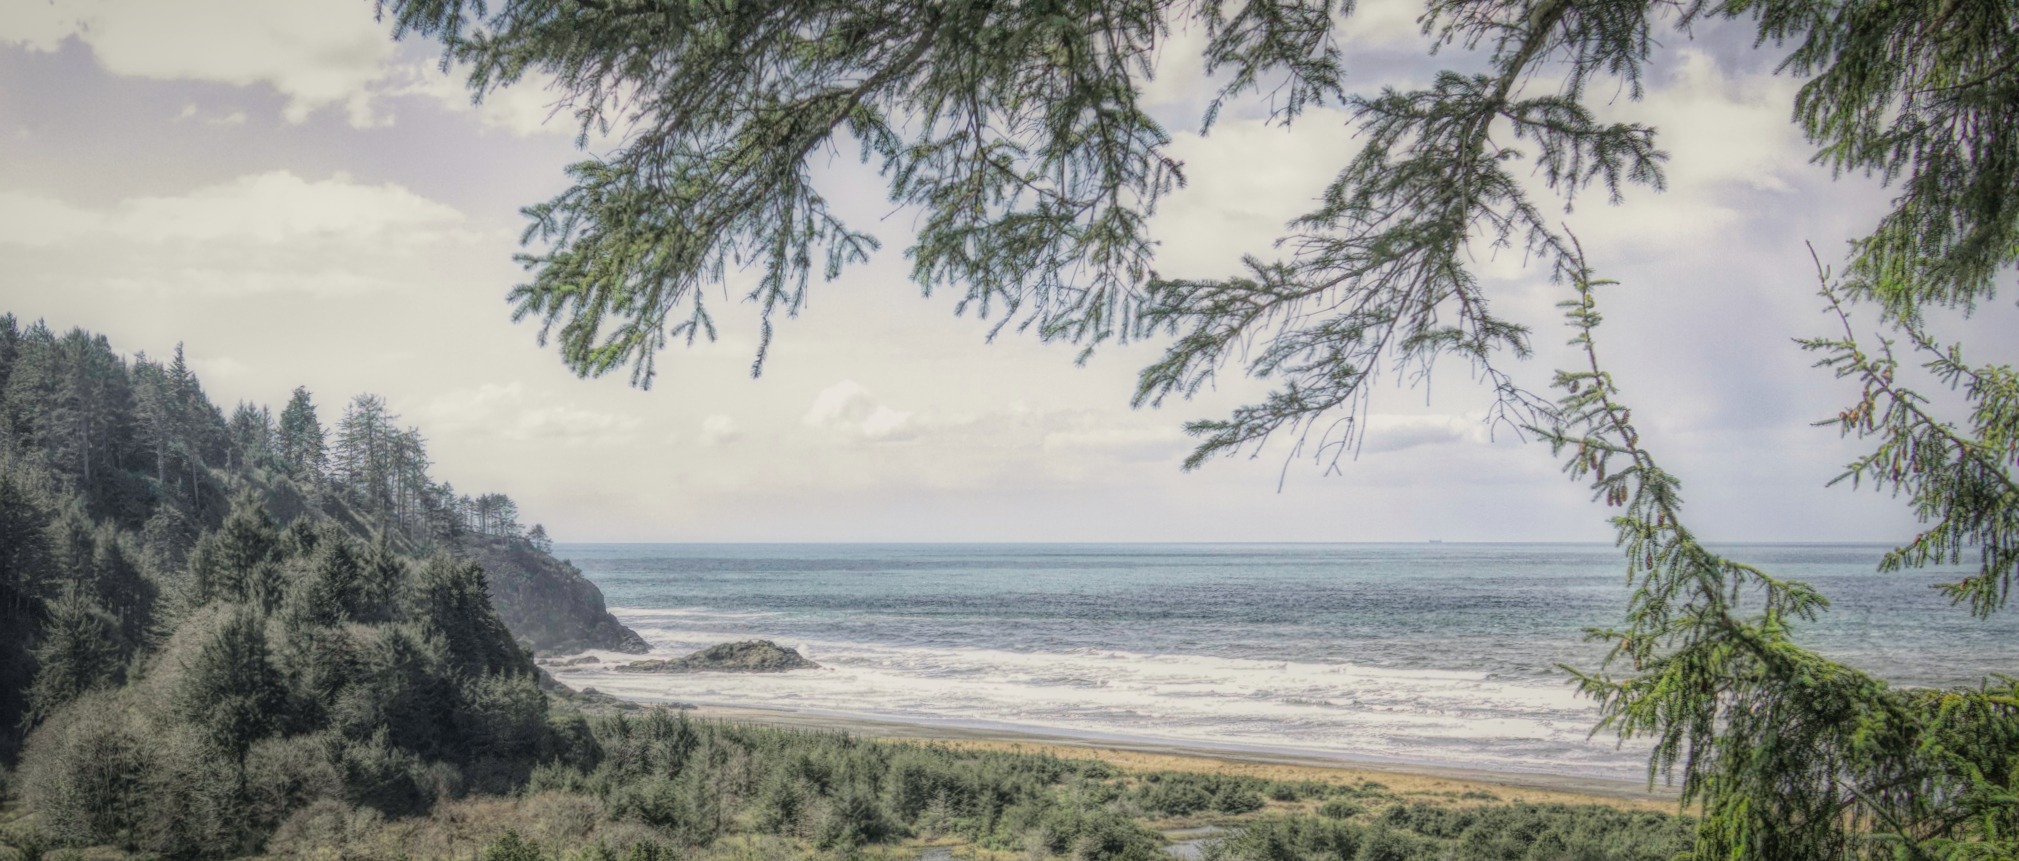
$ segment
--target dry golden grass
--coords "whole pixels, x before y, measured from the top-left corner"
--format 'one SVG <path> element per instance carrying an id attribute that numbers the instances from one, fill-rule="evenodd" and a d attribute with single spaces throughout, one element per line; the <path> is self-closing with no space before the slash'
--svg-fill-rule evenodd
<path id="1" fill-rule="evenodd" d="M 1543 774 L 1519 774 L 1396 765 L 1351 764 L 1282 754 L 1208 751 L 1153 744 L 1113 745 L 1000 731 L 909 724 L 747 708 L 703 707 L 690 712 L 697 717 L 788 728 L 841 731 L 862 737 L 943 745 L 960 749 L 1015 751 L 1047 754 L 1064 758 L 1095 758 L 1129 771 L 1182 771 L 1236 775 L 1283 781 L 1318 781 L 1339 784 L 1379 783 L 1403 800 L 1469 805 L 1496 801 L 1536 803 L 1594 804 L 1629 810 L 1677 813 L 1677 800 L 1668 792 L 1652 793 L 1634 783 Z"/>
<path id="2" fill-rule="evenodd" d="M 1462 805 L 1501 802 L 1595 804 L 1630 810 L 1676 812 L 1675 800 L 1656 797 L 1631 798 L 1359 767 L 1245 761 L 1201 755 L 1154 752 L 997 740 L 947 740 L 930 742 L 959 749 L 992 750 L 1046 754 L 1062 758 L 1096 759 L 1128 771 L 1176 771 L 1230 775 L 1278 781 L 1313 781 L 1341 785 L 1378 783 L 1403 800 L 1452 803 Z"/>

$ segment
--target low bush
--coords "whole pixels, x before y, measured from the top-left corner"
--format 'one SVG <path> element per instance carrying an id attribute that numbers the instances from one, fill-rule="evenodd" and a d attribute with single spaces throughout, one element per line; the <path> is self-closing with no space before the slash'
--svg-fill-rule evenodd
<path id="1" fill-rule="evenodd" d="M 1367 808 L 1362 804 L 1354 800 L 1342 798 L 1336 798 L 1327 801 L 1318 808 L 1318 814 L 1323 817 L 1333 819 L 1349 819 L 1366 812 Z"/>

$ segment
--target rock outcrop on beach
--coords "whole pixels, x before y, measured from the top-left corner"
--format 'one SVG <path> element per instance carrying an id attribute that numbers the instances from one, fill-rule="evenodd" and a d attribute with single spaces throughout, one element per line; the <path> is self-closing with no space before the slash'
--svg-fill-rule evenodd
<path id="1" fill-rule="evenodd" d="M 494 608 L 515 637 L 541 654 L 565 654 L 594 649 L 640 654 L 649 650 L 643 638 L 620 623 L 608 612 L 601 591 L 574 566 L 533 547 L 525 540 L 475 536 L 466 538 L 461 550 L 485 568 Z"/>
<path id="2" fill-rule="evenodd" d="M 678 659 L 637 661 L 614 668 L 623 672 L 646 673 L 745 672 L 780 672 L 802 669 L 817 669 L 821 666 L 794 651 L 767 640 L 754 640 L 717 645 Z"/>

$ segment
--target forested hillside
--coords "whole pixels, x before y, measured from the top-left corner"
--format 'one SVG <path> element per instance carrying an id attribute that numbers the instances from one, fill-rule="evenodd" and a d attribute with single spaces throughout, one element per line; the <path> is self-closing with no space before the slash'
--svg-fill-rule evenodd
<path id="1" fill-rule="evenodd" d="M 1214 850 L 1221 859 L 1503 859 L 1557 857 L 1653 861 L 1686 846 L 1687 821 L 1595 807 L 1450 807 L 1493 798 L 1404 796 L 1373 786 L 1126 771 L 1034 754 L 967 751 L 687 721 L 660 707 L 638 716 L 588 713 L 638 707 L 543 690 L 527 646 L 630 645 L 638 638 L 610 619 L 594 586 L 546 552 L 544 529 L 521 532 L 514 504 L 500 494 L 465 496 L 429 477 L 425 444 L 374 396 L 357 396 L 326 435 L 309 392 L 297 389 L 280 414 L 242 403 L 226 418 L 182 359 L 122 358 L 103 337 L 0 319 L 0 666 L 5 669 L 0 738 L 0 861 L 56 857 L 605 859 L 911 857 L 920 843 L 959 844 L 966 856 L 1157 860 L 1163 828 L 1213 821 L 1246 828 Z"/>
<path id="2" fill-rule="evenodd" d="M 470 636 L 491 643 L 483 667 L 531 671 L 514 640 L 537 649 L 594 647 L 642 651 L 644 643 L 607 614 L 600 593 L 570 566 L 547 555 L 544 529 L 523 530 L 515 503 L 501 493 L 464 494 L 430 476 L 425 441 L 417 428 L 402 428 L 381 397 L 359 394 L 326 432 L 311 392 L 298 388 L 277 416 L 269 407 L 240 403 L 227 415 L 210 400 L 178 348 L 169 360 L 121 356 L 105 338 L 74 329 L 65 334 L 0 315 L 0 763 L 13 763 L 25 734 L 74 699 L 139 678 L 196 630 L 227 632 L 279 625 L 274 642 L 303 649 L 303 626 L 404 625 L 414 642 L 373 648 L 432 650 L 420 629 L 449 622 L 420 613 L 412 602 L 464 589 L 473 627 L 504 622 L 498 631 Z M 424 664 L 464 666 L 475 657 L 429 655 Z"/>

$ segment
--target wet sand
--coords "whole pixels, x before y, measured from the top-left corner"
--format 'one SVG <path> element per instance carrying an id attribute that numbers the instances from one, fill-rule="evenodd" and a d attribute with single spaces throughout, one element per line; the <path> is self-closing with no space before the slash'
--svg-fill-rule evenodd
<path id="1" fill-rule="evenodd" d="M 866 738 L 927 742 L 971 749 L 1012 750 L 1074 758 L 1097 758 L 1128 770 L 1167 770 L 1233 774 L 1278 780 L 1311 780 L 1338 783 L 1378 782 L 1405 798 L 1456 800 L 1466 793 L 1486 793 L 1499 800 L 1538 803 L 1601 804 L 1630 809 L 1676 812 L 1676 792 L 1661 785 L 1652 790 L 1640 782 L 1567 775 L 1509 772 L 1357 759 L 1311 752 L 1188 745 L 1184 743 L 1066 735 L 1030 730 L 908 722 L 775 709 L 701 705 L 688 712 L 696 717 L 795 729 L 844 732 Z"/>

